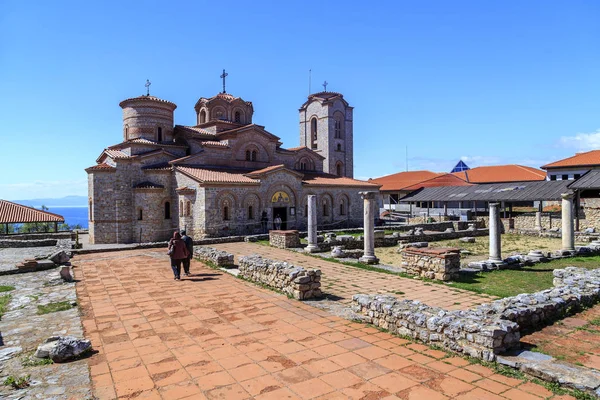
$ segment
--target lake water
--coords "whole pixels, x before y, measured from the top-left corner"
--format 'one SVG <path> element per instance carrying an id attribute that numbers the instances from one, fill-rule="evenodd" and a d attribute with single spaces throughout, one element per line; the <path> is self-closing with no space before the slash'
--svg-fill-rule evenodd
<path id="1" fill-rule="evenodd" d="M 55 213 L 60 215 L 65 218 L 65 223 L 69 225 L 74 225 L 79 224 L 82 228 L 87 229 L 88 227 L 88 206 L 83 206 L 81 207 L 49 207 L 49 212 Z"/>

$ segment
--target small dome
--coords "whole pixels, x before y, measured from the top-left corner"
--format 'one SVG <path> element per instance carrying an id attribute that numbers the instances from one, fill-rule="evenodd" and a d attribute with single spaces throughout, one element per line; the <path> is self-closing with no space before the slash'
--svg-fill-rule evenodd
<path id="1" fill-rule="evenodd" d="M 150 102 L 168 106 L 173 110 L 177 107 L 176 104 L 166 100 L 161 99 L 157 97 L 148 95 L 144 95 L 136 97 L 125 99 L 119 103 L 119 107 L 123 108 L 133 103 L 140 102 Z"/>

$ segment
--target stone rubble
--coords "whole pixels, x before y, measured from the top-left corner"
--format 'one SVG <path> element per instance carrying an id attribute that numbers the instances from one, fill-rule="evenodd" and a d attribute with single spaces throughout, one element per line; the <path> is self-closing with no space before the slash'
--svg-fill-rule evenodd
<path id="1" fill-rule="evenodd" d="M 265 285 L 274 289 L 278 290 L 299 300 L 304 300 L 321 297 L 322 293 L 320 288 L 321 284 L 321 271 L 317 269 L 313 269 L 305 270 L 304 268 L 292 265 L 286 262 L 277 261 L 263 258 L 256 254 L 239 258 L 239 276 L 245 279 Z"/>
<path id="2" fill-rule="evenodd" d="M 218 250 L 214 248 L 208 247 L 194 247 L 194 256 L 198 259 L 202 261 L 208 261 L 214 264 L 219 267 L 229 267 L 234 265 L 234 258 L 233 254 Z"/>
<path id="3" fill-rule="evenodd" d="M 590 271 L 582 268 L 569 267 L 554 271 L 554 288 L 530 294 L 523 294 L 494 301 L 466 311 L 450 311 L 428 306 L 418 301 L 402 300 L 389 296 L 357 294 L 353 297 L 354 311 L 367 316 L 371 324 L 394 333 L 404 335 L 460 353 L 488 361 L 494 361 L 497 355 L 518 347 L 522 330 L 538 329 L 583 307 L 592 305 L 600 300 L 600 269 Z"/>
<path id="4" fill-rule="evenodd" d="M 49 358 L 56 362 L 64 362 L 72 360 L 90 351 L 92 348 L 91 342 L 86 339 L 79 339 L 72 336 L 53 336 L 46 339 L 37 349 L 34 355 L 38 358 Z"/>

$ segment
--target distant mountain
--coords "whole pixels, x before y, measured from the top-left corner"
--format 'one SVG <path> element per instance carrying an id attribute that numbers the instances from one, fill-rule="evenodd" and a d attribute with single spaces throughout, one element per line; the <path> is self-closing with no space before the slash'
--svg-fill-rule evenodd
<path id="1" fill-rule="evenodd" d="M 12 200 L 12 202 L 20 204 L 27 206 L 38 208 L 43 205 L 50 208 L 57 207 L 87 207 L 87 196 L 82 196 L 72 195 L 59 198 L 42 198 L 38 199 L 18 200 Z"/>

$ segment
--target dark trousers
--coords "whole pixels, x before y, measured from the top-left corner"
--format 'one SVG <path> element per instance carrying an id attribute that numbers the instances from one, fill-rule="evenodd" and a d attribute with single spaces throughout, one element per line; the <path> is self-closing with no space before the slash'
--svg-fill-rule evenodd
<path id="1" fill-rule="evenodd" d="M 181 266 L 183 259 L 171 259 L 171 265 L 174 275 L 175 278 L 180 278 Z"/>
<path id="2" fill-rule="evenodd" d="M 183 268 L 185 273 L 188 274 L 190 273 L 190 267 L 191 257 L 189 257 L 187 258 L 182 260 L 183 264 Z"/>

